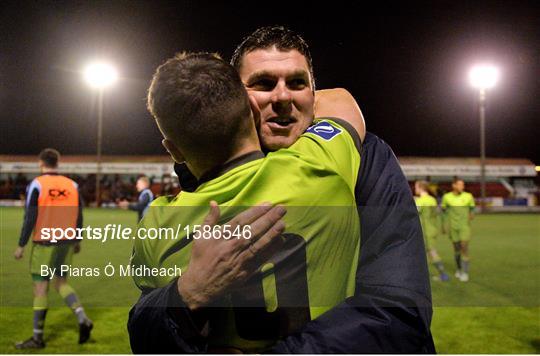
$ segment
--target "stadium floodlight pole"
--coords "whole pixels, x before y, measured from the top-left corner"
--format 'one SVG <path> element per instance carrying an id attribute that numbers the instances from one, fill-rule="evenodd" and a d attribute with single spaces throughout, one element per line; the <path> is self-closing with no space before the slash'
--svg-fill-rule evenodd
<path id="1" fill-rule="evenodd" d="M 84 72 L 85 79 L 90 86 L 98 90 L 98 117 L 97 140 L 97 152 L 96 159 L 97 163 L 96 170 L 96 205 L 98 208 L 101 204 L 101 189 L 100 185 L 102 165 L 102 142 L 103 120 L 103 101 L 105 88 L 113 84 L 117 80 L 118 76 L 116 70 L 110 65 L 103 63 L 94 63 L 89 65 Z"/>
<path id="2" fill-rule="evenodd" d="M 486 209 L 486 159 L 485 126 L 485 111 L 486 93 L 487 89 L 493 88 L 498 81 L 499 73 L 496 67 L 489 65 L 477 65 L 470 70 L 469 77 L 471 85 L 479 90 L 479 110 L 480 132 L 480 155 L 481 175 L 480 179 L 481 185 L 481 202 L 480 206 L 483 213 Z"/>

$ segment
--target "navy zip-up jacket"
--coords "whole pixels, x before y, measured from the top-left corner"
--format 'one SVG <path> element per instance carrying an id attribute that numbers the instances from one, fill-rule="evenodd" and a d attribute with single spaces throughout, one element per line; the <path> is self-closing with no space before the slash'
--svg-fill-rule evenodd
<path id="1" fill-rule="evenodd" d="M 435 353 L 430 327 L 432 312 L 431 295 L 428 270 L 420 222 L 408 183 L 391 148 L 382 140 L 368 132 L 363 144 L 362 161 L 355 193 L 361 222 L 361 242 L 360 259 L 357 271 L 355 295 L 306 325 L 301 331 L 285 338 L 268 351 L 272 353 Z M 208 351 L 206 340 L 200 330 L 201 326 L 198 320 L 181 301 L 175 281 L 166 287 L 145 291 L 130 312 L 128 324 L 131 346 L 134 353 L 203 353 Z M 184 170 L 177 172 L 181 180 L 187 175 Z M 180 181 L 185 185 L 189 180 L 185 179 Z"/>

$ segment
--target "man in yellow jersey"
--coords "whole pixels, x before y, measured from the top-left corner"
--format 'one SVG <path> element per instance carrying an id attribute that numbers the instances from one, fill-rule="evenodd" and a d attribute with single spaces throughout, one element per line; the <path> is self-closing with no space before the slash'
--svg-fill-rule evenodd
<path id="1" fill-rule="evenodd" d="M 175 311 L 173 322 L 183 329 L 195 315 L 207 314 L 208 344 L 188 343 L 171 350 L 155 342 L 147 351 L 203 352 L 219 350 L 239 350 L 243 352 L 260 352 L 273 345 L 281 338 L 293 333 L 354 293 L 360 230 L 354 192 L 360 161 L 360 137 L 351 124 L 337 118 L 317 120 L 291 147 L 262 155 L 256 129 L 260 115 L 253 97 L 251 103 L 236 70 L 221 59 L 204 54 L 183 54 L 169 60 L 158 68 L 149 91 L 149 107 L 164 137 L 164 144 L 176 162 L 184 160 L 201 183 L 195 192 L 181 192 L 178 196 L 157 198 L 138 228 L 189 226 L 202 223 L 209 202 L 214 198 L 222 207 L 225 221 L 246 206 L 252 206 L 261 201 L 269 201 L 287 206 L 282 246 L 272 255 L 253 260 L 261 269 L 239 281 L 221 297 L 211 299 L 202 291 L 192 292 L 191 278 L 204 278 L 204 270 L 220 266 L 220 258 L 209 264 L 199 262 L 199 251 L 218 247 L 220 251 L 230 248 L 230 243 L 212 238 L 202 248 L 196 232 L 183 231 L 178 240 L 166 241 L 135 240 L 132 263 L 135 269 L 180 267 L 185 273 L 178 279 L 168 276 L 135 276 L 134 280 L 143 293 L 140 300 L 154 299 L 157 303 L 165 292 L 172 304 L 188 306 L 191 316 Z M 239 258 L 254 258 L 260 249 L 260 240 L 245 243 L 237 250 Z M 130 329 L 149 344 L 147 331 Z M 138 319 L 138 308 L 134 308 L 130 320 Z M 214 302 L 226 308 L 212 308 Z"/>
<path id="2" fill-rule="evenodd" d="M 328 352 L 349 353 L 435 353 L 429 327 L 431 316 L 431 296 L 421 226 L 409 186 L 392 150 L 383 140 L 368 132 L 363 139 L 362 160 L 355 190 L 362 231 L 360 257 L 356 280 L 357 285 L 355 295 L 307 325 L 300 331 L 280 341 L 271 352 L 280 353 L 324 353 Z M 259 131 L 263 150 L 267 152 L 291 146 L 311 123 L 314 117 L 336 117 L 344 119 L 354 116 L 362 117 L 354 98 L 344 89 L 315 91 L 315 85 L 311 55 L 307 44 L 298 33 L 278 25 L 258 29 L 244 39 L 234 52 L 231 63 L 237 69 L 246 88 L 255 99 L 261 111 Z M 187 341 L 200 340 L 196 328 L 171 329 L 161 327 L 169 322 L 166 314 L 158 318 L 159 310 L 143 300 L 132 312 L 138 317 L 130 319 L 133 352 L 156 352 L 148 340 L 152 340 L 153 345 L 179 345 L 185 347 Z M 190 279 L 190 283 L 184 283 L 187 289 L 209 291 L 216 285 L 211 275 Z M 188 176 L 179 164 L 175 169 L 180 178 L 184 191 L 195 191 L 198 179 L 183 179 Z M 213 248 L 201 252 L 208 261 L 216 260 Z M 224 271 L 216 267 L 213 272 L 218 275 Z"/>
<path id="3" fill-rule="evenodd" d="M 445 219 L 448 225 L 448 233 L 454 247 L 455 259 L 457 268 L 455 276 L 463 282 L 467 282 L 469 279 L 469 243 L 471 236 L 471 221 L 474 217 L 474 213 L 475 203 L 474 198 L 471 193 L 464 191 L 465 185 L 463 180 L 456 177 L 453 181 L 452 186 L 452 191 L 443 195 L 441 206 L 445 215 Z"/>
<path id="4" fill-rule="evenodd" d="M 30 272 L 34 283 L 33 318 L 33 336 L 25 341 L 16 343 L 16 349 L 38 349 L 46 347 L 43 337 L 44 324 L 48 308 L 48 294 L 49 282 L 54 279 L 54 287 L 60 294 L 77 318 L 79 325 L 79 344 L 85 343 L 88 339 L 93 325 L 91 321 L 86 315 L 75 291 L 67 282 L 67 274 L 61 270 L 61 265 L 70 265 L 73 253 L 78 253 L 80 249 L 79 241 L 75 239 L 69 240 L 61 239 L 53 244 L 42 232 L 46 229 L 58 228 L 63 229 L 82 227 L 82 206 L 77 184 L 72 180 L 57 173 L 60 155 L 58 151 L 49 148 L 43 150 L 39 155 L 39 165 L 42 174 L 33 180 L 29 185 L 27 190 L 24 221 L 18 246 L 13 256 L 18 260 L 23 257 L 25 246 L 32 235 L 32 247 L 30 259 Z M 43 267 L 47 267 L 47 273 L 43 273 Z"/>
<path id="5" fill-rule="evenodd" d="M 440 275 L 433 280 L 448 281 L 449 277 L 445 272 L 443 263 L 435 247 L 435 240 L 437 236 L 438 226 L 438 218 L 437 209 L 438 205 L 436 199 L 428 193 L 428 183 L 425 181 L 415 181 L 415 202 L 417 206 L 422 227 L 426 251 L 429 259 Z"/>

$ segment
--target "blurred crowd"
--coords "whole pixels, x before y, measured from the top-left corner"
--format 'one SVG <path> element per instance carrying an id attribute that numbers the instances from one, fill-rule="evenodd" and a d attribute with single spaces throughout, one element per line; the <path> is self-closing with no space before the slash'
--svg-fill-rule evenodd
<path id="1" fill-rule="evenodd" d="M 112 205 L 124 200 L 131 201 L 137 200 L 138 194 L 136 187 L 137 175 L 117 175 L 103 175 L 100 181 L 101 201 L 103 205 Z M 0 178 L 0 199 L 24 200 L 27 186 L 34 177 L 19 173 L 17 174 L 3 174 Z M 96 174 L 84 175 L 76 175 L 68 174 L 67 176 L 77 182 L 81 196 L 85 205 L 91 205 L 96 199 Z M 177 178 L 167 174 L 160 177 L 150 177 L 150 188 L 155 196 L 168 195 L 176 195 L 180 190 Z"/>

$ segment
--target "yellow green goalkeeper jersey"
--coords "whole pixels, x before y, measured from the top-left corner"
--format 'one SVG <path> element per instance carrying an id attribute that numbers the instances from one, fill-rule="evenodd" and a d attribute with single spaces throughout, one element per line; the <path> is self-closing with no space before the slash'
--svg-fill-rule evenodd
<path id="1" fill-rule="evenodd" d="M 415 197 L 415 202 L 418 209 L 419 215 L 424 237 L 427 241 L 433 238 L 437 235 L 438 227 L 437 202 L 435 198 L 428 194 L 426 194 L 419 197 Z"/>
<path id="2" fill-rule="evenodd" d="M 473 195 L 468 192 L 463 192 L 459 194 L 455 194 L 454 192 L 449 192 L 444 194 L 442 199 L 441 206 L 445 212 L 448 221 L 452 229 L 457 229 L 468 226 L 470 222 L 469 219 L 469 213 L 475 208 L 475 203 Z"/>
<path id="3" fill-rule="evenodd" d="M 176 266 L 185 271 L 189 263 L 192 238 L 187 237 L 185 227 L 203 223 L 211 200 L 216 200 L 221 207 L 221 223 L 227 222 L 240 211 L 265 201 L 283 205 L 288 209 L 284 219 L 286 226 L 284 234 L 285 246 L 264 264 L 257 274 L 244 285 L 219 301 L 226 308 L 209 308 L 216 315 L 210 318 L 210 347 L 233 347 L 248 352 L 257 352 L 272 344 L 282 336 L 290 334 L 354 293 L 359 247 L 359 220 L 354 193 L 360 162 L 360 141 L 351 126 L 337 119 L 318 120 L 289 148 L 270 153 L 265 157 L 259 152 L 229 163 L 215 178 L 202 183 L 194 193 L 182 192 L 174 198 L 161 197 L 155 200 L 138 228 L 169 227 L 179 232 L 178 239 L 135 240 L 131 267 L 170 268 Z M 140 289 L 163 287 L 172 281 L 175 277 L 159 276 L 133 277 Z"/>

